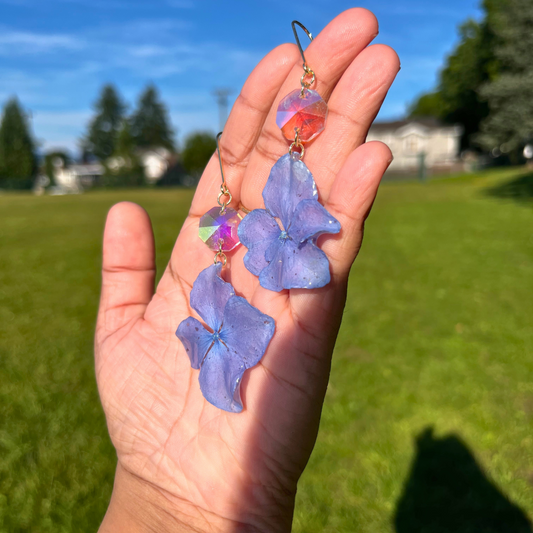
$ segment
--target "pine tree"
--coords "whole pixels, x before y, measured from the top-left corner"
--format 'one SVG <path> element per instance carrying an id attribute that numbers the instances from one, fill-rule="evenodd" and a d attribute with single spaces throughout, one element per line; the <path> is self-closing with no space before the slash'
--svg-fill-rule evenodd
<path id="1" fill-rule="evenodd" d="M 34 152 L 35 146 L 30 134 L 27 119 L 17 99 L 13 98 L 6 103 L 4 110 L 0 130 L 0 187 L 22 187 L 31 184 L 31 180 L 36 168 L 36 160 Z"/>
<path id="2" fill-rule="evenodd" d="M 495 52 L 501 67 L 500 74 L 497 78 L 482 89 L 481 93 L 487 100 L 490 112 L 488 117 L 483 123 L 479 141 L 488 149 L 499 147 L 505 152 L 510 152 L 516 156 L 519 150 L 529 141 L 533 140 L 533 64 L 531 57 L 533 46 L 533 2 L 529 0 L 507 0 L 494 16 L 494 26 L 498 41 Z"/>
<path id="3" fill-rule="evenodd" d="M 168 117 L 168 113 L 163 103 L 159 100 L 159 96 L 154 86 L 149 86 L 140 97 L 137 110 L 133 115 L 131 119 L 131 131 L 138 147 L 163 147 L 174 151 L 173 132 Z"/>
<path id="4" fill-rule="evenodd" d="M 125 186 L 139 186 L 145 183 L 144 169 L 140 160 L 136 153 L 136 142 L 131 133 L 130 125 L 128 120 L 123 120 L 122 125 L 117 137 L 116 146 L 111 158 L 107 159 L 106 171 L 103 180 L 103 184 L 110 187 Z"/>
<path id="5" fill-rule="evenodd" d="M 103 162 L 112 155 L 115 150 L 119 129 L 121 128 L 125 111 L 125 106 L 116 89 L 111 85 L 105 85 L 102 90 L 100 97 L 95 105 L 96 115 L 89 124 L 88 133 L 82 144 L 87 151 L 95 156 Z"/>

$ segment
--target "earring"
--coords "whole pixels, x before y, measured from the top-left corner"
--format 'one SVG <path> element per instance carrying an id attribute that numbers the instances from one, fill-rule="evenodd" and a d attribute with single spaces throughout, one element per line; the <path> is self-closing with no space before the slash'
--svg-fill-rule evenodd
<path id="1" fill-rule="evenodd" d="M 198 274 L 190 294 L 190 305 L 204 321 L 207 327 L 191 316 L 181 322 L 176 332 L 190 359 L 192 368 L 200 370 L 199 377 L 200 389 L 205 399 L 218 408 L 231 412 L 241 412 L 243 407 L 240 395 L 240 384 L 245 370 L 254 366 L 260 361 L 273 335 L 275 327 L 274 320 L 249 304 L 244 298 L 235 295 L 232 285 L 221 278 L 221 272 L 227 261 L 226 253 L 236 248 L 240 244 L 236 230 L 242 218 L 237 211 L 229 207 L 232 197 L 224 177 L 219 142 L 220 132 L 216 138 L 222 181 L 217 205 L 201 217 L 199 227 L 199 238 L 215 252 L 214 263 Z"/>
<path id="2" fill-rule="evenodd" d="M 324 233 L 338 233 L 341 228 L 339 222 L 319 203 L 316 185 L 311 173 L 302 160 L 305 152 L 304 144 L 316 138 L 324 129 L 327 116 L 327 104 L 316 91 L 309 89 L 316 79 L 314 71 L 307 65 L 295 25 L 300 26 L 312 42 L 312 35 L 300 22 L 292 21 L 292 27 L 303 62 L 303 73 L 301 77 L 301 89 L 294 90 L 281 100 L 277 112 L 276 122 L 286 140 L 292 141 L 288 152 L 275 163 L 262 193 L 266 209 L 257 209 L 250 212 L 239 226 L 238 233 L 241 242 L 248 250 L 244 258 L 244 264 L 249 271 L 259 277 L 260 286 L 273 291 L 296 288 L 318 288 L 326 285 L 330 282 L 329 262 L 324 252 L 316 246 L 317 237 Z"/>

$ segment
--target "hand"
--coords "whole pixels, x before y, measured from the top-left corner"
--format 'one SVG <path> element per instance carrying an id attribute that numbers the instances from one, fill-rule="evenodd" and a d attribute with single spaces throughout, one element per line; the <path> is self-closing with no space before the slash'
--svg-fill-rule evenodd
<path id="1" fill-rule="evenodd" d="M 322 237 L 318 244 L 330 259 L 332 282 L 320 290 L 294 290 L 275 293 L 263 289 L 243 265 L 244 247 L 230 256 L 224 278 L 253 305 L 276 320 L 276 332 L 260 364 L 245 373 L 241 388 L 244 410 L 240 415 L 221 411 L 204 400 L 198 384 L 198 371 L 191 369 L 189 359 L 174 330 L 190 314 L 189 293 L 198 273 L 212 263 L 214 254 L 198 238 L 199 217 L 215 205 L 221 179 L 216 155 L 212 157 L 201 179 L 188 216 L 179 235 L 168 266 L 154 294 L 154 240 L 148 215 L 135 204 L 124 203 L 114 206 L 109 213 L 104 236 L 103 284 L 96 336 L 96 375 L 110 434 L 119 459 L 112 502 L 100 531 L 190 531 L 290 531 L 297 483 L 314 446 L 330 369 L 331 357 L 344 306 L 349 271 L 361 245 L 364 222 L 373 203 L 381 177 L 393 158 L 388 148 L 377 141 L 363 144 L 369 127 L 399 69 L 399 59 L 391 48 L 381 45 L 367 46 L 379 31 L 375 17 L 365 9 L 352 9 L 335 18 L 308 47 L 305 58 L 318 77 L 315 88 L 329 104 L 329 114 L 325 131 L 307 147 L 304 160 L 316 179 L 321 202 L 343 226 L 340 235 Z M 296 44 L 285 44 L 270 52 L 252 72 L 234 106 L 221 139 L 221 151 L 226 179 L 236 205 L 240 202 L 250 209 L 263 207 L 261 193 L 274 162 L 289 149 L 274 121 L 279 100 L 299 86 L 303 66 Z"/>

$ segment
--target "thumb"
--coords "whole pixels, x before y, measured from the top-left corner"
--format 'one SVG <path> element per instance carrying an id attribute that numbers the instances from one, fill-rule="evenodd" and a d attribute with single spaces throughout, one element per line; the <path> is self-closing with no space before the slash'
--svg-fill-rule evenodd
<path id="1" fill-rule="evenodd" d="M 145 310 L 154 293 L 155 263 L 154 240 L 150 219 L 145 210 L 136 204 L 128 202 L 122 202 L 112 207 L 108 214 L 104 233 L 103 246 L 102 289 L 97 323 L 96 338 L 97 345 L 120 329 L 133 323 L 144 315 Z"/>

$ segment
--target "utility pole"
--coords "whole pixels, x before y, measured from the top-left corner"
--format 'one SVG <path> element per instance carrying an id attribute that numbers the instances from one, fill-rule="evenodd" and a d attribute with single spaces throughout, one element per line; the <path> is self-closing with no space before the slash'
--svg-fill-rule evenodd
<path id="1" fill-rule="evenodd" d="M 233 91 L 228 88 L 216 88 L 213 92 L 217 102 L 219 111 L 219 131 L 223 131 L 228 115 L 228 97 Z"/>

